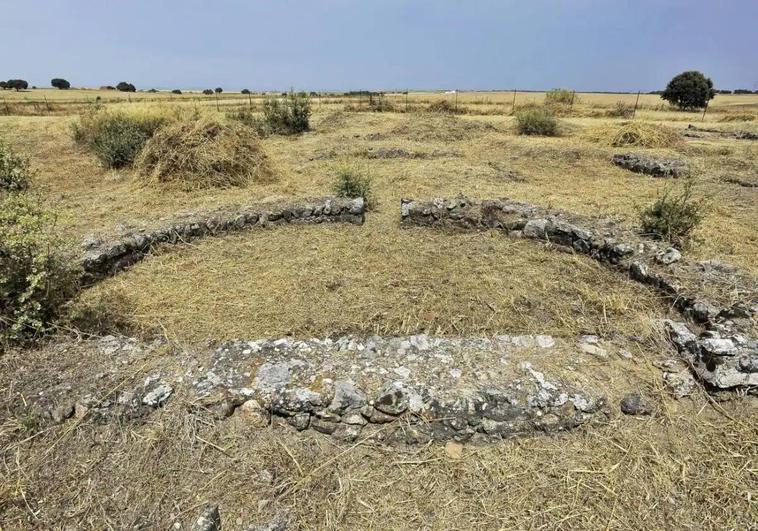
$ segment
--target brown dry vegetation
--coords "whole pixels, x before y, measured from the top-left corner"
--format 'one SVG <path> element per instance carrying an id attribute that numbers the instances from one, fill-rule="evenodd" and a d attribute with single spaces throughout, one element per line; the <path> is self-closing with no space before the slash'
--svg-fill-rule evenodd
<path id="1" fill-rule="evenodd" d="M 363 226 L 277 227 L 170 249 L 82 294 L 75 307 L 109 313 L 131 333 L 162 334 L 189 345 L 212 338 L 425 332 L 439 334 L 547 333 L 569 337 L 582 332 L 642 341 L 643 370 L 622 383 L 656 396 L 663 414 L 646 419 L 613 418 L 612 423 L 557 437 L 542 437 L 464 448 L 463 459 L 451 459 L 440 445 L 391 449 L 367 440 L 348 446 L 317 434 L 301 434 L 281 428 L 255 429 L 236 416 L 222 423 L 202 415 L 189 415 L 179 399 L 138 425 L 71 424 L 38 430 L 29 419 L 7 417 L 0 429 L 3 463 L 0 472 L 0 521 L 10 529 L 30 527 L 130 528 L 141 522 L 159 529 L 190 520 L 205 500 L 216 500 L 229 530 L 286 510 L 301 528 L 358 529 L 616 529 L 671 528 L 749 529 L 758 521 L 756 461 L 758 414 L 754 397 L 717 404 L 705 394 L 675 402 L 660 389 L 660 373 L 649 364 L 666 352 L 650 323 L 669 309 L 655 294 L 586 259 L 492 233 L 466 234 L 399 228 L 399 199 L 440 196 L 507 197 L 636 225 L 638 210 L 672 182 L 631 173 L 610 164 L 610 156 L 622 149 L 686 160 L 698 195 L 709 202 L 707 216 L 687 254 L 692 259 L 719 259 L 758 275 L 758 190 L 723 182 L 726 177 L 753 181 L 758 173 L 758 147 L 754 142 L 711 136 L 654 147 L 616 147 L 589 139 L 587 131 L 612 131 L 623 122 L 603 117 L 619 100 L 633 105 L 636 95 L 581 95 L 580 103 L 565 113 L 566 134 L 558 138 L 519 137 L 513 133 L 512 93 L 459 94 L 463 116 L 404 113 L 404 95 L 388 95 L 398 113 L 342 112 L 349 101 L 339 96 L 315 100 L 314 131 L 297 137 L 270 137 L 259 141 L 275 179 L 250 181 L 236 188 L 188 190 L 146 186 L 133 170 L 105 170 L 69 137 L 69 112 L 93 97 L 160 103 L 168 101 L 200 114 L 216 114 L 216 98 L 89 91 L 57 91 L 47 94 L 52 110 L 23 101 L 41 91 L 6 95 L 19 110 L 6 117 L 0 101 L 0 136 L 30 158 L 35 170 L 33 190 L 60 213 L 58 228 L 76 242 L 91 233 L 111 234 L 120 226 L 149 227 L 184 211 L 329 194 L 339 165 L 351 162 L 371 175 L 377 205 Z M 718 96 L 705 117 L 708 128 L 756 131 L 757 97 Z M 635 121 L 680 132 L 702 115 L 669 111 L 656 96 L 643 95 Z M 381 147 L 438 156 L 366 160 L 361 153 Z M 1 357 L 3 366 L 44 363 L 45 348 Z M 221 112 L 250 105 L 246 97 L 226 93 L 217 101 Z M 451 96 L 413 93 L 410 108 L 422 108 Z M 545 94 L 518 94 L 517 104 L 541 104 Z M 16 382 L 0 379 L 0 396 L 17 394 Z"/>

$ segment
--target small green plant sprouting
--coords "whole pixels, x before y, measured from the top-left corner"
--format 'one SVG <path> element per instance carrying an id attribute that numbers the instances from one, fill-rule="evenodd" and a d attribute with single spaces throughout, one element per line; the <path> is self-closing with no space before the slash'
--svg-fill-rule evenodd
<path id="1" fill-rule="evenodd" d="M 352 166 L 344 166 L 338 169 L 333 188 L 335 195 L 339 197 L 356 198 L 360 197 L 364 199 L 367 209 L 375 207 L 375 200 L 372 189 L 372 181 L 371 177 Z"/>

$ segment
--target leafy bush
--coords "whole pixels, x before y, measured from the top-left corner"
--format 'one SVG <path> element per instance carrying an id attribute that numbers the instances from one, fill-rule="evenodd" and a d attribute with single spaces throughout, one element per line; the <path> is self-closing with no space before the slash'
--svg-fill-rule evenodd
<path id="1" fill-rule="evenodd" d="M 182 93 L 183 92 L 179 89 L 173 89 L 171 92 L 172 94 L 181 95 Z"/>
<path id="2" fill-rule="evenodd" d="M 215 92 L 211 89 L 206 89 L 201 92 L 205 95 L 213 95 L 214 93 Z"/>
<path id="3" fill-rule="evenodd" d="M 22 157 L 16 154 L 0 140 L 0 192 L 16 192 L 25 190 L 29 187 L 30 177 L 30 173 L 28 161 Z"/>
<path id="4" fill-rule="evenodd" d="M 70 84 L 67 80 L 60 78 L 53 78 L 51 81 L 51 86 L 55 88 L 57 88 L 61 90 L 65 90 L 69 89 L 71 85 Z"/>
<path id="5" fill-rule="evenodd" d="M 671 189 L 666 189 L 663 194 L 658 196 L 654 203 L 640 212 L 640 221 L 643 232 L 652 237 L 668 241 L 683 248 L 688 244 L 693 230 L 701 223 L 704 216 L 705 204 L 700 200 L 695 200 L 692 195 L 692 181 L 687 179 L 680 193 L 672 194 Z"/>
<path id="6" fill-rule="evenodd" d="M 546 108 L 534 108 L 522 110 L 516 113 L 516 123 L 519 134 L 526 135 L 557 136 L 558 132 L 558 123 L 552 111 Z"/>
<path id="7" fill-rule="evenodd" d="M 97 111 L 84 115 L 72 125 L 74 141 L 88 147 L 106 168 L 120 168 L 132 164 L 144 145 L 163 124 L 171 119 L 167 114 L 130 114 L 118 111 L 114 112 Z"/>
<path id="8" fill-rule="evenodd" d="M 251 91 L 248 89 L 242 89 L 241 94 L 245 94 L 247 95 L 251 94 Z"/>
<path id="9" fill-rule="evenodd" d="M 281 134 L 285 135 L 301 133 L 310 129 L 309 123 L 309 119 L 311 111 L 309 97 L 304 93 L 297 93 L 291 92 L 282 100 L 275 98 L 268 99 L 264 102 L 263 109 L 264 115 L 265 133 Z"/>
<path id="10" fill-rule="evenodd" d="M 558 89 L 553 89 L 547 92 L 545 98 L 545 104 L 572 104 L 578 101 L 573 91 L 567 89 L 563 89 L 557 88 Z"/>
<path id="11" fill-rule="evenodd" d="M 612 117 L 631 118 L 634 114 L 634 109 L 632 106 L 625 103 L 621 101 L 617 101 L 614 108 L 606 112 L 606 116 Z"/>
<path id="12" fill-rule="evenodd" d="M 0 344 L 32 338 L 46 332 L 55 318 L 59 316 L 63 306 L 76 292 L 78 275 L 64 251 L 63 243 L 53 232 L 55 217 L 35 200 L 25 194 L 10 194 L 0 201 Z"/>
<path id="13" fill-rule="evenodd" d="M 219 94 L 223 92 L 223 88 L 219 87 L 216 87 L 214 90 L 216 94 Z"/>
<path id="14" fill-rule="evenodd" d="M 123 82 L 119 82 L 116 86 L 117 91 L 127 92 L 136 92 L 136 88 L 133 84 L 126 82 L 121 81 Z"/>
<path id="15" fill-rule="evenodd" d="M 334 193 L 337 197 L 356 198 L 360 197 L 364 199 L 367 208 L 373 208 L 375 204 L 374 196 L 372 190 L 372 182 L 370 177 L 362 173 L 354 167 L 346 166 L 339 169 L 335 181 L 333 188 Z"/>
<path id="16" fill-rule="evenodd" d="M 674 77 L 668 84 L 661 97 L 665 100 L 681 109 L 693 109 L 702 108 L 706 106 L 709 100 L 714 98 L 716 93 L 713 87 L 713 83 L 711 79 L 704 76 L 701 72 L 695 71 L 686 71 Z"/>

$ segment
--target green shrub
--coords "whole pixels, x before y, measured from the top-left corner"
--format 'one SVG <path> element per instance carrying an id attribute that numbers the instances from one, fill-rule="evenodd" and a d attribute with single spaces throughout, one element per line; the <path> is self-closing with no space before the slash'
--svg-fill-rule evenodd
<path id="1" fill-rule="evenodd" d="M 617 101 L 613 109 L 606 111 L 606 115 L 610 117 L 632 118 L 634 114 L 634 107 L 621 101 Z"/>
<path id="2" fill-rule="evenodd" d="M 28 161 L 22 157 L 16 154 L 0 140 L 0 192 L 16 192 L 25 190 L 29 187 L 30 179 L 30 173 Z"/>
<path id="3" fill-rule="evenodd" d="M 704 216 L 705 205 L 702 200 L 695 200 L 692 195 L 692 181 L 687 180 L 679 194 L 673 194 L 671 189 L 667 189 L 649 206 L 640 212 L 640 221 L 643 232 L 647 235 L 655 238 L 664 240 L 681 247 L 686 247 L 690 240 L 692 231 L 699 226 Z"/>
<path id="4" fill-rule="evenodd" d="M 578 102 L 574 92 L 570 90 L 566 89 L 561 89 L 553 89 L 547 92 L 545 98 L 545 103 L 549 105 L 550 104 L 566 104 L 570 105 Z"/>
<path id="5" fill-rule="evenodd" d="M 106 168 L 119 168 L 131 165 L 145 144 L 161 126 L 171 119 L 168 115 L 156 113 L 130 114 L 123 112 L 110 112 L 96 111 L 84 115 L 72 125 L 72 134 L 75 141 L 87 147 L 100 161 Z"/>
<path id="6" fill-rule="evenodd" d="M 360 197 L 364 199 L 367 208 L 371 208 L 375 205 L 374 196 L 372 190 L 372 179 L 367 175 L 365 175 L 355 168 L 346 166 L 339 169 L 333 187 L 334 194 L 338 197 L 355 198 Z"/>
<path id="7" fill-rule="evenodd" d="M 558 133 L 558 123 L 552 111 L 546 108 L 529 108 L 516 113 L 516 123 L 519 134 L 526 135 L 556 136 Z"/>
<path id="8" fill-rule="evenodd" d="M 55 217 L 42 207 L 38 201 L 25 194 L 10 194 L 0 201 L 0 343 L 14 342 L 38 336 L 48 330 L 63 306 L 76 293 L 78 273 L 71 265 L 73 262 L 64 254 L 62 241 L 53 233 Z"/>
<path id="9" fill-rule="evenodd" d="M 264 119 L 266 133 L 287 135 L 296 134 L 310 130 L 309 121 L 311 110 L 309 97 L 304 93 L 297 93 L 291 92 L 283 99 L 271 98 L 266 100 L 263 105 Z"/>

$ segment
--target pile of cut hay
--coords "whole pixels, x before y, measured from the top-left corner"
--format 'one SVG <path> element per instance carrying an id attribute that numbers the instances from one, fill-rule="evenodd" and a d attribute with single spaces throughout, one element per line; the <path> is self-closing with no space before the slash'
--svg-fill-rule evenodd
<path id="1" fill-rule="evenodd" d="M 470 120 L 447 114 L 435 113 L 413 113 L 407 117 L 390 132 L 391 135 L 401 136 L 413 141 L 426 142 L 434 141 L 449 142 L 468 140 L 496 130 L 496 128 L 489 123 Z"/>
<path id="2" fill-rule="evenodd" d="M 745 112 L 745 113 L 726 114 L 718 120 L 720 122 L 749 121 L 754 121 L 757 117 L 753 114 Z"/>
<path id="3" fill-rule="evenodd" d="M 590 129 L 583 135 L 589 140 L 601 144 L 614 147 L 620 147 L 631 146 L 636 147 L 659 148 L 675 147 L 682 144 L 682 139 L 677 131 L 669 127 L 636 121 L 638 122 L 625 122 L 619 125 L 602 126 Z"/>
<path id="4" fill-rule="evenodd" d="M 263 181 L 271 179 L 271 174 L 258 137 L 252 129 L 236 122 L 224 122 L 209 118 L 200 118 L 196 120 L 178 122 L 160 129 L 146 144 L 136 162 L 137 171 L 147 182 L 176 184 L 185 189 L 195 189 L 215 187 L 245 186 L 249 181 Z"/>

